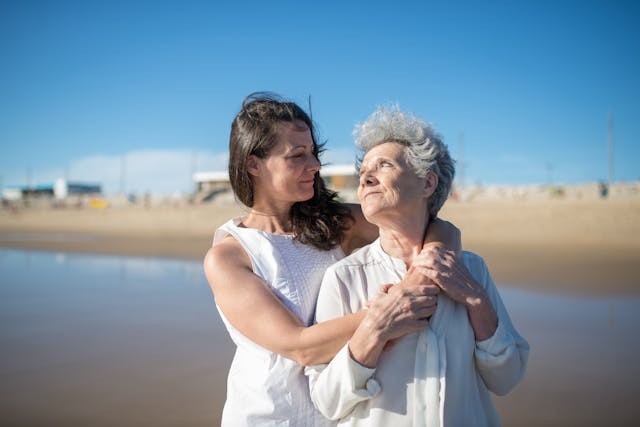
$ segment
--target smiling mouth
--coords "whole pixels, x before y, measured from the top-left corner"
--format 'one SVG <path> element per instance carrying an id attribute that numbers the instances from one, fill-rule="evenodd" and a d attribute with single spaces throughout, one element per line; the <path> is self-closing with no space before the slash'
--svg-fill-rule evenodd
<path id="1" fill-rule="evenodd" d="M 381 194 L 380 192 L 370 192 L 366 193 L 363 197 L 363 199 L 365 199 L 370 196 L 372 195 Z"/>

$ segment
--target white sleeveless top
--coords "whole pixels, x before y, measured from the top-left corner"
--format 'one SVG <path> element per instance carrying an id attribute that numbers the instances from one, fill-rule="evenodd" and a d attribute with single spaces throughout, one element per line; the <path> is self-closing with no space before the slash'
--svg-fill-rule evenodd
<path id="1" fill-rule="evenodd" d="M 307 378 L 304 374 L 304 367 L 251 341 L 232 326 L 218 307 L 221 316 L 229 333 L 237 348 L 228 376 L 227 397 L 222 416 L 222 426 L 327 426 L 334 425 L 318 412 L 311 401 Z M 294 240 L 292 236 L 271 234 L 260 230 L 238 226 L 243 218 L 234 218 L 223 225 L 215 232 L 214 245 L 230 234 L 241 244 L 251 261 L 253 272 L 264 280 L 277 297 L 307 326 L 313 323 L 316 303 L 321 281 L 327 267 L 344 257 L 340 245 L 327 252 Z"/>

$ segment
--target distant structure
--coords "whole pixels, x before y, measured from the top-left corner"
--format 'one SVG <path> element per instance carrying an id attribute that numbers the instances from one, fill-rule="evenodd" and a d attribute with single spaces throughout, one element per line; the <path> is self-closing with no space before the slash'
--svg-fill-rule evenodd
<path id="1" fill-rule="evenodd" d="M 100 184 L 71 181 L 61 178 L 52 183 L 47 183 L 34 185 L 16 186 L 5 187 L 2 191 L 2 198 L 5 200 L 16 201 L 29 198 L 51 198 L 60 200 L 65 199 L 71 196 L 94 195 L 100 195 L 102 191 Z"/>
<path id="2" fill-rule="evenodd" d="M 231 189 L 228 173 L 227 171 L 213 171 L 211 172 L 197 172 L 193 174 L 193 180 L 196 185 L 196 194 L 193 200 L 197 203 L 209 201 L 218 195 Z M 337 191 L 356 189 L 359 181 L 355 168 L 351 163 L 347 165 L 333 165 L 323 166 L 321 170 L 321 176 L 324 180 L 326 185 L 330 188 Z"/>
<path id="3" fill-rule="evenodd" d="M 197 172 L 192 175 L 193 180 L 196 184 L 196 193 L 194 197 L 194 203 L 200 203 L 210 201 L 217 195 L 231 189 L 228 173 L 227 171 L 215 171 L 211 172 Z"/>
<path id="4" fill-rule="evenodd" d="M 355 166 L 352 164 L 344 164 L 340 165 L 331 165 L 323 166 L 320 172 L 320 174 L 328 187 L 336 191 L 351 189 L 357 189 L 359 182 L 359 178 L 356 172 Z"/>

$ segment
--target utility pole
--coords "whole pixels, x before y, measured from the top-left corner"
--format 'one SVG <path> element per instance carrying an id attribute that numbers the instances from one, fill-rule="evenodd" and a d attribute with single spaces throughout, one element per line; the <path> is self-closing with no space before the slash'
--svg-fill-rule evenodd
<path id="1" fill-rule="evenodd" d="M 459 185 L 460 189 L 464 188 L 465 184 L 465 172 L 464 149 L 464 133 L 465 132 L 461 131 L 459 137 L 459 158 L 458 162 L 459 164 L 458 168 L 459 172 Z"/>
<path id="2" fill-rule="evenodd" d="M 126 156 L 122 155 L 124 156 L 121 156 L 120 179 L 120 194 L 125 195 L 126 187 Z"/>
<path id="3" fill-rule="evenodd" d="M 613 116 L 611 112 L 609 112 L 608 117 L 608 185 L 610 189 L 613 183 L 614 179 L 614 131 Z"/>
<path id="4" fill-rule="evenodd" d="M 188 184 L 189 184 L 187 188 L 193 188 L 193 178 L 197 170 L 198 164 L 198 155 L 196 151 L 192 151 L 191 162 L 191 171 L 190 178 Z"/>
<path id="5" fill-rule="evenodd" d="M 554 165 L 550 162 L 546 164 L 547 178 L 548 186 L 553 186 L 554 180 L 554 176 L 553 178 L 554 172 Z"/>

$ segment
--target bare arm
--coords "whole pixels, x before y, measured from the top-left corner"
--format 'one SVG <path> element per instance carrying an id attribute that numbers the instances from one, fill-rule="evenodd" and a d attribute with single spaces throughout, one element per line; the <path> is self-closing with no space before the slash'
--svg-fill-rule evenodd
<path id="1" fill-rule="evenodd" d="M 254 274 L 248 257 L 236 239 L 228 238 L 209 250 L 204 261 L 204 269 L 218 306 L 232 325 L 248 338 L 269 350 L 291 359 L 304 366 L 328 363 L 350 338 L 365 317 L 366 312 L 362 311 L 307 327 L 275 296 L 261 278 Z M 431 302 L 420 287 L 404 290 L 396 296 L 379 300 L 367 324 L 371 330 L 381 331 L 390 323 L 402 328 L 413 324 L 414 320 L 425 317 L 423 307 Z"/>
<path id="2" fill-rule="evenodd" d="M 248 338 L 269 350 L 291 359 L 303 365 L 309 365 L 328 362 L 349 339 L 363 318 L 364 312 L 356 313 L 306 328 L 296 316 L 285 307 L 282 303 L 270 290 L 263 280 L 253 273 L 249 259 L 240 245 L 233 239 L 226 239 L 209 250 L 204 261 L 204 267 L 207 278 L 215 296 L 216 303 L 233 326 Z"/>
<path id="3" fill-rule="evenodd" d="M 440 291 L 439 287 L 424 280 L 424 275 L 417 271 L 411 269 L 398 285 L 386 285 L 382 287 L 376 296 L 370 303 L 370 307 L 365 318 L 356 330 L 349 343 L 349 350 L 353 359 L 362 365 L 368 367 L 375 367 L 379 357 L 388 344 L 410 333 L 424 329 L 428 324 L 428 319 L 435 312 L 437 305 L 437 296 Z M 401 301 L 404 296 L 416 293 L 422 295 L 420 306 L 415 308 L 417 314 L 416 318 L 409 321 L 404 321 L 391 315 L 391 307 L 398 307 L 402 310 L 409 311 L 409 306 Z"/>
<path id="4" fill-rule="evenodd" d="M 424 246 L 437 246 L 460 253 L 462 247 L 460 230 L 456 226 L 449 222 L 438 218 L 435 218 L 429 225 L 426 233 Z"/>

